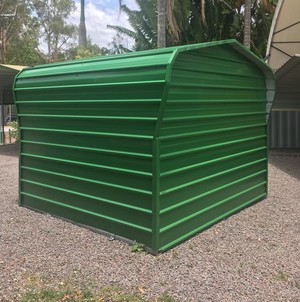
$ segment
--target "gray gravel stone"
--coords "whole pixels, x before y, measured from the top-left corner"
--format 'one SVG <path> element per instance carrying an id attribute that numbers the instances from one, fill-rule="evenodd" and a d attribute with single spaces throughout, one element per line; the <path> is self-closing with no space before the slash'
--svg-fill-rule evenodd
<path id="1" fill-rule="evenodd" d="M 300 151 L 271 151 L 269 157 L 269 198 L 234 215 L 167 252 L 156 257 L 146 253 L 132 253 L 128 245 L 117 240 L 109 241 L 107 237 L 65 221 L 18 206 L 18 166 L 17 145 L 0 147 L 0 302 L 17 301 L 20 294 L 26 290 L 28 278 L 44 278 L 51 286 L 68 280 L 77 285 L 84 286 L 90 282 L 100 289 L 105 286 L 116 285 L 123 287 L 129 291 L 135 291 L 139 286 L 145 289 L 145 298 L 154 302 L 159 295 L 166 293 L 180 301 L 214 301 L 259 302 L 300 301 L 300 223 L 299 219 L 300 209 Z"/>

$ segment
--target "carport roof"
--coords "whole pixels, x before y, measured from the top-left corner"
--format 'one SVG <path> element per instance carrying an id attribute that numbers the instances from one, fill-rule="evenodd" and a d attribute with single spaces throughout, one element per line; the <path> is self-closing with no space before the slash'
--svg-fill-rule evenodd
<path id="1" fill-rule="evenodd" d="M 0 64 L 0 104 L 6 105 L 9 104 L 13 104 L 14 100 L 12 90 L 14 79 L 17 73 L 25 68 L 27 66 Z"/>

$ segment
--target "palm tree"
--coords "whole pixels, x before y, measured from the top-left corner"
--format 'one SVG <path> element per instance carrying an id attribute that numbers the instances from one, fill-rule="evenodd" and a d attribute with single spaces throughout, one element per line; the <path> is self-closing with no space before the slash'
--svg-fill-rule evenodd
<path id="1" fill-rule="evenodd" d="M 81 6 L 80 4 L 81 12 L 80 16 L 79 33 L 79 46 L 85 48 L 87 47 L 87 38 L 85 20 L 85 14 L 84 9 L 85 5 L 84 0 L 81 0 Z"/>
<path id="2" fill-rule="evenodd" d="M 121 26 L 109 25 L 106 27 L 113 29 L 117 32 L 116 41 L 113 41 L 113 44 L 118 41 L 118 37 L 122 36 L 127 37 L 136 41 L 132 50 L 126 49 L 126 47 L 119 45 L 121 52 L 136 51 L 156 48 L 157 44 L 157 26 L 156 5 L 156 1 L 152 0 L 135 0 L 139 8 L 138 10 L 133 10 L 124 4 L 125 5 L 121 5 L 121 12 L 127 15 L 129 23 L 133 29 L 128 29 Z"/>
<path id="3" fill-rule="evenodd" d="M 157 0 L 157 13 L 158 17 L 157 28 L 157 47 L 160 48 L 166 47 L 166 2 L 167 0 Z"/>

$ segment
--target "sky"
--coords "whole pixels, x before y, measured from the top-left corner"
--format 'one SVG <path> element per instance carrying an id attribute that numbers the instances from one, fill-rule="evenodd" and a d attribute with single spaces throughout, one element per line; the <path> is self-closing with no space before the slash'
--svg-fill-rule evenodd
<path id="1" fill-rule="evenodd" d="M 129 24 L 124 13 L 119 14 L 119 0 L 85 0 L 85 14 L 87 34 L 89 36 L 92 38 L 92 42 L 100 47 L 107 47 L 111 41 L 116 32 L 114 30 L 106 28 L 108 24 L 113 25 L 118 25 L 130 28 Z M 74 24 L 79 25 L 80 15 L 80 0 L 75 0 L 76 4 L 76 10 L 70 17 L 69 21 Z M 138 9 L 135 0 L 123 0 L 123 3 L 127 5 L 130 9 Z M 129 44 L 133 42 L 128 41 Z"/>

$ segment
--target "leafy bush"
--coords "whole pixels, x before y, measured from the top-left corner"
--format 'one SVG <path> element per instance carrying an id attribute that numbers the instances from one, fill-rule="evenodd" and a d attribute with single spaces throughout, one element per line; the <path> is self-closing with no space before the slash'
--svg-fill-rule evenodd
<path id="1" fill-rule="evenodd" d="M 15 138 L 16 142 L 20 141 L 19 140 L 19 127 L 18 122 L 14 122 L 16 121 L 12 122 L 11 123 L 12 130 L 11 128 L 10 133 L 11 137 Z"/>

